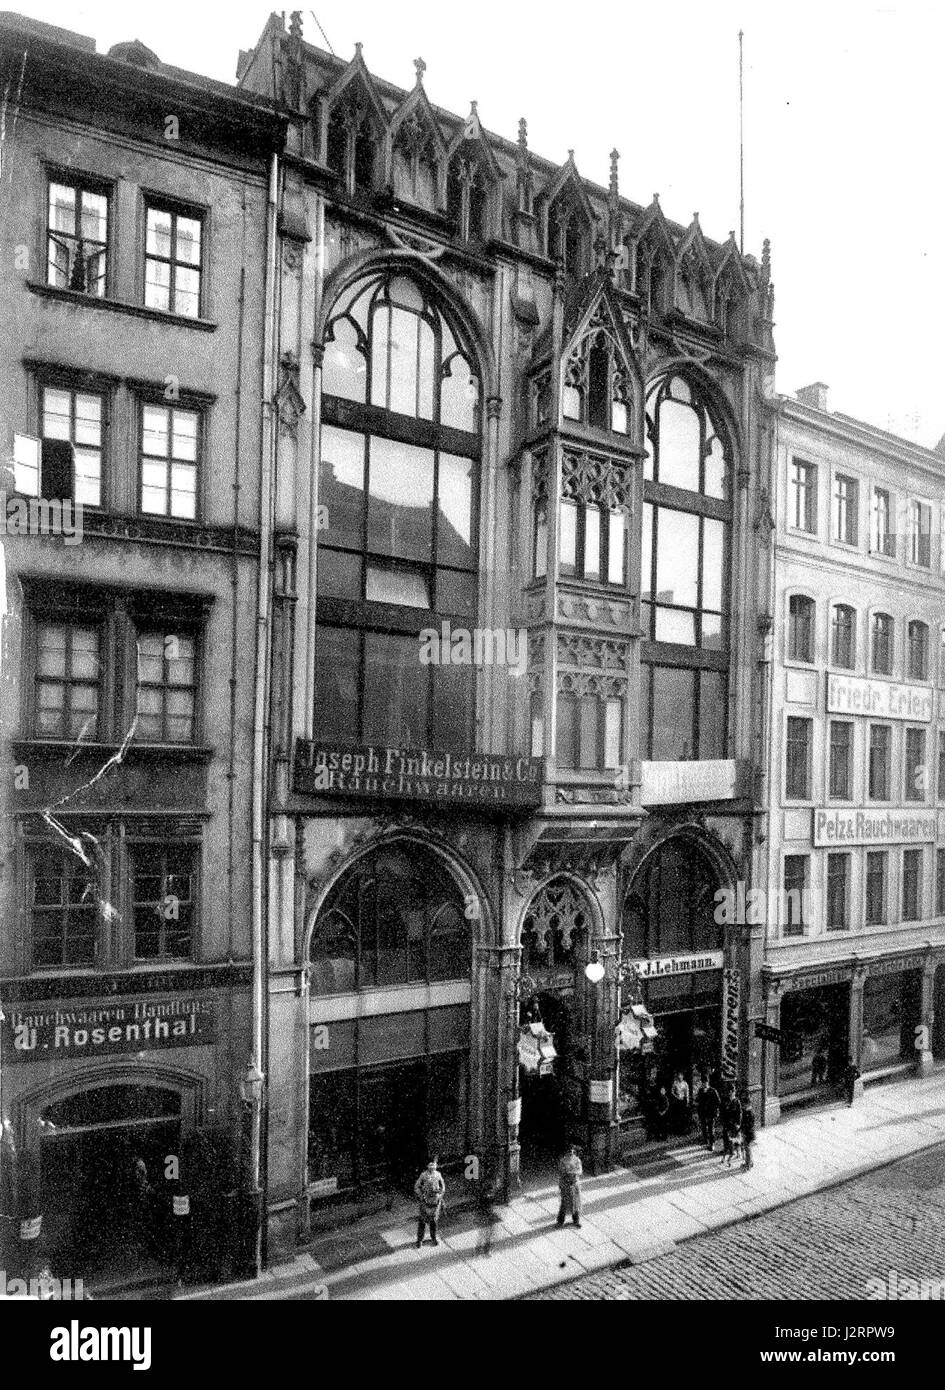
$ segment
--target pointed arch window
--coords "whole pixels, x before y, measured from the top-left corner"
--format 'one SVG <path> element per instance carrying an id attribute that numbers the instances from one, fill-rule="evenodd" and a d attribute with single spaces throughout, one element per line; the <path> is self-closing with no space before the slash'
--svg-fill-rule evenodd
<path id="1" fill-rule="evenodd" d="M 381 137 L 376 117 L 371 114 L 366 103 L 360 98 L 346 95 L 332 110 L 328 118 L 327 139 L 327 160 L 329 168 L 342 179 L 349 195 L 370 192 L 376 184 L 376 153 Z"/>
<path id="2" fill-rule="evenodd" d="M 395 194 L 431 211 L 436 210 L 438 205 L 439 165 L 433 134 L 426 123 L 415 110 L 401 123 L 394 141 L 393 177 Z"/>
<path id="3" fill-rule="evenodd" d="M 447 178 L 447 213 L 456 225 L 461 239 L 470 242 L 484 242 L 489 236 L 489 204 L 490 186 L 482 161 L 466 148 L 467 152 L 459 151 L 450 162 Z"/>
<path id="4" fill-rule="evenodd" d="M 589 257 L 590 228 L 583 210 L 573 198 L 560 197 L 548 209 L 546 252 L 550 258 L 561 262 L 567 274 L 578 277 L 586 273 Z"/>
<path id="5" fill-rule="evenodd" d="M 572 352 L 568 362 L 562 394 L 562 413 L 565 418 L 584 423 L 596 428 L 622 434 L 630 434 L 632 427 L 632 395 L 626 371 L 609 334 L 602 329 L 583 340 Z"/>
<path id="6" fill-rule="evenodd" d="M 421 634 L 449 619 L 466 629 L 474 622 L 478 598 L 478 514 L 481 442 L 479 377 L 472 355 L 454 322 L 419 281 L 395 270 L 349 288 L 339 300 L 327 327 L 322 373 L 322 418 L 319 498 L 328 518 L 319 538 L 316 714 L 319 736 L 345 742 L 463 749 L 472 746 L 474 687 L 472 667 L 424 659 Z"/>
<path id="7" fill-rule="evenodd" d="M 591 923 L 586 904 L 575 886 L 566 880 L 557 879 L 546 884 L 533 899 L 523 923 L 522 936 L 522 968 L 525 975 L 535 976 L 548 970 L 574 968 L 590 931 Z"/>

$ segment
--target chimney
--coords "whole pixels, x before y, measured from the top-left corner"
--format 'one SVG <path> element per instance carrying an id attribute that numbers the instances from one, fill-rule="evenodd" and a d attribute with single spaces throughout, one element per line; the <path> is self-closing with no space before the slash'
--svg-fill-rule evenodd
<path id="1" fill-rule="evenodd" d="M 797 400 L 812 408 L 828 414 L 828 385 L 822 382 L 817 382 L 796 390 Z"/>

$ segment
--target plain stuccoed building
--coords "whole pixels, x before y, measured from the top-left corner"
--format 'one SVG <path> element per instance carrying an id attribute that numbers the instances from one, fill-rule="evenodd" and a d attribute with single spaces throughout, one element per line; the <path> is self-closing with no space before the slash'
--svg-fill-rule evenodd
<path id="1" fill-rule="evenodd" d="M 755 881 L 770 888 L 764 975 L 767 1021 L 783 1033 L 781 1048 L 770 1047 L 764 1113 L 769 1123 L 792 1103 L 829 1099 L 850 1056 L 868 1081 L 914 1068 L 921 1074 L 945 1053 L 945 729 L 942 711 L 945 647 L 942 517 L 945 504 L 945 468 L 940 454 L 828 409 L 827 387 L 818 382 L 780 401 L 777 431 L 777 478 L 773 501 L 774 536 L 769 769 L 770 828 Z"/>

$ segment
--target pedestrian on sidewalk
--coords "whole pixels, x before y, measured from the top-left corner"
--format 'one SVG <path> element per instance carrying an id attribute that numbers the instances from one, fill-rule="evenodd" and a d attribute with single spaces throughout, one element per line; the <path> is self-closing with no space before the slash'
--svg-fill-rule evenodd
<path id="1" fill-rule="evenodd" d="M 690 1088 L 682 1072 L 676 1071 L 671 1088 L 671 1126 L 674 1133 L 680 1135 L 688 1133 L 691 1124 L 690 1101 Z"/>
<path id="2" fill-rule="evenodd" d="M 556 1224 L 559 1228 L 563 1226 L 567 1215 L 571 1215 L 575 1226 L 581 1228 L 581 1195 L 580 1180 L 583 1175 L 583 1167 L 576 1145 L 571 1145 L 561 1159 L 558 1166 L 560 1203 Z"/>
<path id="3" fill-rule="evenodd" d="M 734 1157 L 736 1139 L 740 1139 L 741 1115 L 741 1105 L 735 1092 L 734 1083 L 730 1081 L 725 1083 L 725 1092 L 722 1099 L 721 1118 L 723 1146 L 721 1162 L 730 1166 Z"/>
<path id="4" fill-rule="evenodd" d="M 827 1076 L 828 1062 L 824 1046 L 821 1041 L 812 1061 L 811 1074 L 811 1083 L 812 1087 L 822 1086 L 826 1081 Z"/>
<path id="5" fill-rule="evenodd" d="M 749 1093 L 745 1092 L 742 1096 L 741 1115 L 741 1134 L 743 1154 L 743 1167 L 747 1172 L 753 1165 L 752 1148 L 756 1140 L 756 1120 Z"/>
<path id="6" fill-rule="evenodd" d="M 714 1151 L 715 1127 L 721 1104 L 719 1093 L 704 1072 L 696 1097 L 696 1108 L 700 1124 L 702 1141 L 710 1153 Z"/>
<path id="7" fill-rule="evenodd" d="M 416 1249 L 421 1248 L 425 1234 L 425 1228 L 429 1226 L 433 1246 L 438 1246 L 437 1224 L 442 1212 L 445 1190 L 445 1182 L 438 1168 L 438 1156 L 434 1155 L 415 1183 L 414 1191 L 419 1203 Z"/>
<path id="8" fill-rule="evenodd" d="M 653 1102 L 652 1113 L 652 1129 L 653 1137 L 659 1142 L 666 1142 L 668 1135 L 668 1126 L 670 1110 L 670 1103 L 664 1086 L 660 1086 Z"/>
<path id="9" fill-rule="evenodd" d="M 843 1073 L 844 1089 L 848 1106 L 852 1106 L 853 1104 L 856 1092 L 856 1084 L 862 1075 L 851 1056 Z"/>

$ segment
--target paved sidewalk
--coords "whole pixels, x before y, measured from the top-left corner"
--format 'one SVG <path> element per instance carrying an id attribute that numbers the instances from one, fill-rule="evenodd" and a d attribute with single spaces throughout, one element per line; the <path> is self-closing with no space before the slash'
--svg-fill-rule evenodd
<path id="1" fill-rule="evenodd" d="M 309 1253 L 265 1273 L 260 1280 L 186 1293 L 189 1299 L 281 1299 L 498 1300 L 518 1297 L 628 1260 L 636 1265 L 670 1252 L 678 1243 L 769 1210 L 945 1140 L 945 1072 L 930 1077 L 873 1085 L 850 1109 L 842 1102 L 796 1115 L 760 1131 L 752 1170 L 728 1170 L 695 1143 L 643 1158 L 638 1165 L 584 1180 L 582 1226 L 556 1229 L 557 1187 L 542 1187 L 494 1209 L 491 1223 L 469 1213 L 446 1218 L 440 1232 L 440 1246 L 415 1249 L 415 1222 L 379 1227 L 383 1253 L 333 1271 L 322 1269 Z"/>

